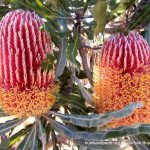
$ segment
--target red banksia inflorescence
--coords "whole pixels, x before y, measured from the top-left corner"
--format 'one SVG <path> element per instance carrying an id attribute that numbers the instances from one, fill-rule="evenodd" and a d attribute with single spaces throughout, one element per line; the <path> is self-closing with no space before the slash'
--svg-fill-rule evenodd
<path id="1" fill-rule="evenodd" d="M 137 124 L 140 123 L 150 123 L 150 48 L 147 42 L 142 36 L 137 33 L 129 32 L 127 36 L 122 33 L 119 33 L 110 37 L 104 44 L 101 50 L 101 54 L 99 59 L 97 63 L 94 68 L 94 85 L 95 95 L 96 111 L 99 113 L 105 113 L 111 111 L 116 111 L 120 109 L 133 102 L 142 102 L 144 106 L 138 109 L 131 115 L 127 117 L 121 119 L 115 120 L 107 126 L 114 127 Z"/>
<path id="2" fill-rule="evenodd" d="M 0 105 L 4 111 L 11 115 L 14 115 L 18 117 L 24 117 L 38 115 L 44 113 L 54 104 L 55 100 L 54 91 L 58 88 L 54 84 L 54 71 L 45 72 L 47 71 L 42 72 L 40 67 L 41 63 L 46 57 L 46 53 L 52 53 L 51 44 L 51 39 L 49 34 L 39 29 L 43 23 L 42 19 L 37 15 L 34 12 L 26 11 L 20 9 L 20 10 L 11 11 L 3 17 L 0 23 Z"/>

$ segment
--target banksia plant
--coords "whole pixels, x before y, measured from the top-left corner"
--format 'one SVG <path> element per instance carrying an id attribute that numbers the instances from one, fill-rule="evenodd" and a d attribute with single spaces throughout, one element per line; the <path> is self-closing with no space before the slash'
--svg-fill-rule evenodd
<path id="1" fill-rule="evenodd" d="M 126 35 L 123 33 L 118 33 L 110 37 L 104 44 L 101 50 L 101 53 L 98 64 L 95 66 L 94 73 L 94 85 L 95 97 L 96 111 L 99 113 L 104 113 L 112 111 L 116 111 L 120 109 L 133 102 L 141 102 L 143 105 L 143 107 L 138 109 L 131 115 L 127 117 L 120 119 L 115 120 L 107 125 L 110 127 L 127 126 L 136 124 L 141 123 L 150 123 L 150 82 L 150 48 L 146 40 L 142 36 L 137 33 L 130 32 Z"/>
<path id="2" fill-rule="evenodd" d="M 33 0 L 9 0 L 9 2 L 0 4 L 0 89 L 0 149 L 8 149 L 31 150 L 35 149 L 44 150 L 51 148 L 56 149 L 65 149 L 62 147 L 71 146 L 67 149 L 82 149 L 82 147 L 89 149 L 93 148 L 102 149 L 119 149 L 121 137 L 125 136 L 134 142 L 147 141 L 148 136 L 145 137 L 141 134 L 150 134 L 150 107 L 149 103 L 150 99 L 150 49 L 146 41 L 138 33 L 130 32 L 126 35 L 122 33 L 115 34 L 104 43 L 99 60 L 94 68 L 94 82 L 91 82 L 91 72 L 90 63 L 94 63 L 95 59 L 92 55 L 88 63 L 86 49 L 90 49 L 93 55 L 93 49 L 99 49 L 99 43 L 103 44 L 104 36 L 100 36 L 98 39 L 94 37 L 93 29 L 97 29 L 97 34 L 108 32 L 110 35 L 113 31 L 114 27 L 123 27 L 126 19 L 126 27 L 130 26 L 131 15 L 133 14 L 133 5 L 140 4 L 134 0 L 132 2 L 116 1 L 91 1 L 87 0 L 78 2 L 74 0 L 68 1 L 59 1 L 55 3 L 51 1 Z M 143 17 L 148 11 L 146 5 L 137 20 L 132 22 L 131 30 L 136 28 L 138 24 L 141 29 L 148 20 L 141 24 Z M 108 143 L 110 138 L 115 138 L 119 143 L 114 143 L 111 139 L 111 145 L 103 142 L 106 139 Z M 88 78 L 92 86 L 83 85 L 83 80 Z M 93 100 L 92 91 L 95 91 L 95 105 L 93 105 Z M 90 16 L 86 12 L 93 7 Z M 101 6 L 101 2 L 105 4 L 105 8 Z M 104 31 L 107 22 L 108 28 Z M 89 19 L 93 16 L 92 20 L 89 23 Z M 116 17 L 119 21 L 116 25 Z M 73 142 L 77 147 L 73 146 Z"/>
<path id="3" fill-rule="evenodd" d="M 11 115 L 22 118 L 26 117 L 39 115 L 48 111 L 55 102 L 55 98 L 54 93 L 58 87 L 54 83 L 54 71 L 42 71 L 40 66 L 42 61 L 46 59 L 46 54 L 51 54 L 53 51 L 51 47 L 51 39 L 49 34 L 39 29 L 43 24 L 43 22 L 41 18 L 33 12 L 23 10 L 19 9 L 20 10 L 11 11 L 2 18 L 0 25 L 0 105 L 5 112 Z"/>

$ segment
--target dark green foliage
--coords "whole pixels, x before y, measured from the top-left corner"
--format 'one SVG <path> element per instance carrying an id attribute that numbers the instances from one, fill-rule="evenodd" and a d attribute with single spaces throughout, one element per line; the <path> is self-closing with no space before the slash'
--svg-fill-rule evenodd
<path id="1" fill-rule="evenodd" d="M 114 19 L 122 14 L 129 8 L 134 5 L 136 0 L 121 0 L 120 3 L 117 3 L 117 0 L 112 0 L 111 2 L 110 0 L 109 7 L 111 11 L 109 14 L 108 21 L 112 20 L 113 19 Z"/>
<path id="2" fill-rule="evenodd" d="M 0 19 L 8 12 L 11 10 L 11 9 L 6 6 L 0 6 Z"/>
<path id="3" fill-rule="evenodd" d="M 132 15 L 130 23 L 128 29 L 131 30 L 136 28 L 137 27 L 138 27 L 143 24 L 143 23 L 148 24 L 150 20 L 150 15 L 149 17 L 150 11 L 150 1 L 148 0 L 148 1 L 144 3 L 144 0 L 142 0 L 137 7 L 134 14 Z"/>

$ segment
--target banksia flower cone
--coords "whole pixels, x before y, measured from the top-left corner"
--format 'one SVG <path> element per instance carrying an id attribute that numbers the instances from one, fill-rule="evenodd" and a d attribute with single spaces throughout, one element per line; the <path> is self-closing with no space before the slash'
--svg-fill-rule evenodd
<path id="1" fill-rule="evenodd" d="M 104 44 L 102 48 L 100 58 L 97 64 L 94 68 L 94 85 L 95 95 L 96 111 L 99 113 L 104 113 L 112 111 L 116 111 L 120 109 L 133 102 L 142 102 L 144 106 L 141 108 L 135 110 L 134 113 L 127 117 L 116 120 L 107 125 L 111 127 L 125 126 L 132 125 L 140 123 L 150 123 L 150 48 L 147 42 L 138 33 L 130 32 L 129 31 L 128 35 L 124 35 L 123 33 L 119 33 L 109 38 Z"/>
<path id="2" fill-rule="evenodd" d="M 14 115 L 18 117 L 26 117 L 30 116 L 39 115 L 46 112 L 55 102 L 55 98 L 53 94 L 57 87 L 54 84 L 54 71 L 46 72 L 47 71 L 42 72 L 40 67 L 41 63 L 46 57 L 46 53 L 52 53 L 51 44 L 51 39 L 49 35 L 44 31 L 39 30 L 40 26 L 43 25 L 43 21 L 39 16 L 32 12 L 21 10 L 16 10 L 10 12 L 3 17 L 0 23 L 0 106 L 7 114 Z"/>

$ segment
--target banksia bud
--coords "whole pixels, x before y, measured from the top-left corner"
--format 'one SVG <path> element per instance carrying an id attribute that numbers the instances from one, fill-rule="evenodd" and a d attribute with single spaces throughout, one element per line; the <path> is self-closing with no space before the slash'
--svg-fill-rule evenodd
<path id="1" fill-rule="evenodd" d="M 143 37 L 138 34 L 133 32 L 129 32 L 127 36 L 122 33 L 119 33 L 109 38 L 104 44 L 101 51 L 101 55 L 99 60 L 98 65 L 95 66 L 94 71 L 94 85 L 95 95 L 96 111 L 99 113 L 105 113 L 111 111 L 116 111 L 120 109 L 133 102 L 143 102 L 144 107 L 136 110 L 132 115 L 122 119 L 116 120 L 109 124 L 110 127 L 115 127 L 127 125 L 131 125 L 139 123 L 150 123 L 150 82 L 150 48 L 147 42 L 143 38 Z"/>
<path id="2" fill-rule="evenodd" d="M 24 117 L 36 115 L 41 115 L 39 114 L 44 113 L 55 103 L 55 98 L 52 93 L 56 90 L 56 86 L 54 84 L 54 71 L 46 72 L 47 71 L 42 72 L 40 67 L 41 63 L 46 57 L 46 53 L 52 53 L 51 44 L 51 39 L 49 35 L 44 31 L 39 30 L 40 26 L 44 24 L 41 18 L 33 12 L 26 11 L 22 10 L 16 10 L 10 12 L 3 17 L 0 23 L 0 105 L 4 111 L 11 115 L 14 115 L 18 117 Z"/>

